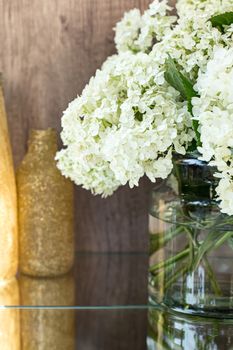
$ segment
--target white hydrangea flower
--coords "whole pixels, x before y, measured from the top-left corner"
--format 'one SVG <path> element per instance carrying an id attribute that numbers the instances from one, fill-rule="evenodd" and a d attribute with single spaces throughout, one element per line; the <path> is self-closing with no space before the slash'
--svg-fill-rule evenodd
<path id="1" fill-rule="evenodd" d="M 166 15 L 172 8 L 168 4 L 167 0 L 160 1 L 156 0 L 151 4 L 149 8 L 142 17 L 141 24 L 140 33 L 136 42 L 136 45 L 141 49 L 139 50 L 145 52 L 153 47 L 153 40 L 160 41 L 167 35 L 171 32 L 172 25 L 177 21 L 177 16 Z"/>
<path id="2" fill-rule="evenodd" d="M 138 38 L 140 31 L 142 20 L 140 10 L 136 9 L 133 9 L 132 11 L 126 12 L 123 18 L 120 22 L 117 23 L 115 30 L 116 31 L 115 38 L 115 43 L 118 51 L 120 52 L 124 52 L 129 50 L 134 51 L 139 51 L 139 49 L 135 42 Z"/>
<path id="3" fill-rule="evenodd" d="M 203 14 L 203 15 L 208 17 L 208 18 L 214 15 L 221 14 L 225 12 L 233 11 L 233 0 L 177 0 L 176 9 L 177 7 L 177 12 L 180 17 L 195 17 Z"/>
<path id="4" fill-rule="evenodd" d="M 192 19 L 196 24 L 197 18 L 204 30 L 208 28 L 207 32 L 208 34 L 211 27 L 209 20 L 212 16 L 214 16 L 233 11 L 233 0 L 177 0 L 176 8 L 181 21 L 186 21 Z M 208 40 L 211 47 L 221 44 L 228 47 L 232 46 L 233 32 L 233 25 L 228 25 L 230 26 L 225 26 L 225 32 L 223 35 L 221 32 L 221 39 L 217 34 L 216 28 L 213 37 L 213 43 L 209 37 L 207 33 L 207 42 L 205 36 L 201 36 L 207 44 Z M 197 48 L 199 49 L 199 45 Z"/>
<path id="5" fill-rule="evenodd" d="M 160 42 L 154 45 L 151 55 L 154 55 L 154 59 L 161 64 L 163 64 L 168 56 L 168 54 L 180 64 L 181 69 L 191 80 L 195 81 L 199 70 L 204 71 L 206 67 L 208 60 L 212 57 L 214 48 L 216 46 L 221 46 L 231 45 L 232 40 L 222 36 L 221 32 L 217 28 L 213 28 L 211 24 L 206 17 L 200 16 L 194 17 L 186 17 L 179 20 L 177 26 Z"/>
<path id="6" fill-rule="evenodd" d="M 166 35 L 171 31 L 172 25 L 176 22 L 177 18 L 176 16 L 170 16 L 166 14 L 172 9 L 168 4 L 168 0 L 154 0 L 150 5 L 148 11 L 147 9 L 142 16 L 137 8 L 126 13 L 122 20 L 116 25 L 116 29 L 115 41 L 118 52 L 132 51 L 133 52 L 146 52 L 152 48 L 154 40 L 159 41 Z"/>
<path id="7" fill-rule="evenodd" d="M 233 182 L 231 177 L 227 174 L 221 174 L 222 176 L 222 178 L 220 178 L 219 184 L 217 188 L 217 193 L 218 193 L 220 200 L 221 198 L 220 207 L 222 212 L 228 215 L 233 215 L 233 202 L 232 198 L 233 194 Z"/>
<path id="8" fill-rule="evenodd" d="M 164 78 L 165 62 L 169 55 L 176 60 L 184 74 L 194 81 L 198 78 L 196 89 L 201 97 L 193 99 L 193 109 L 195 117 L 200 123 L 202 146 L 199 150 L 202 154 L 203 159 L 217 166 L 220 180 L 217 190 L 223 212 L 233 216 L 233 89 L 233 25 L 226 26 L 224 35 L 208 21 L 210 16 L 233 10 L 233 0 L 178 0 L 178 18 L 167 15 L 170 10 L 167 0 L 155 0 L 143 15 L 136 9 L 126 13 L 122 21 L 117 24 L 115 40 L 118 54 L 109 58 L 88 84 L 81 95 L 71 102 L 62 119 L 62 138 L 65 148 L 57 154 L 58 166 L 62 173 L 83 187 L 103 196 L 111 195 L 118 187 L 128 183 L 130 187 L 137 186 L 141 177 L 145 175 L 153 181 L 158 177 L 166 178 L 172 169 L 172 151 L 184 154 L 194 137 L 191 116 L 179 93 L 167 84 Z"/>
<path id="9" fill-rule="evenodd" d="M 157 85 L 154 81 L 156 67 L 150 56 L 144 53 L 134 54 L 127 52 L 110 58 L 91 80 L 82 95 L 70 104 L 62 119 L 62 139 L 66 148 L 57 154 L 58 166 L 64 175 L 69 177 L 77 184 L 87 189 L 91 189 L 93 193 L 105 196 L 112 194 L 119 186 L 129 183 L 130 187 L 137 186 L 141 177 L 146 174 L 152 181 L 159 177 L 166 178 L 172 169 L 172 149 L 184 154 L 187 146 L 192 140 L 194 136 L 191 126 L 191 119 L 185 103 L 180 101 L 179 93 L 167 84 Z"/>
<path id="10" fill-rule="evenodd" d="M 233 48 L 228 49 L 220 47 L 215 49 L 213 59 L 208 62 L 205 74 L 200 71 L 197 83 L 195 87 L 201 98 L 194 98 L 192 102 L 194 107 L 193 110 L 195 117 L 199 120 L 201 136 L 202 146 L 199 150 L 204 160 L 209 161 L 213 160 L 212 164 L 218 168 L 219 173 L 218 175 L 221 179 L 217 191 L 221 204 L 222 211 L 233 216 Z M 230 193 L 226 191 L 227 189 L 232 191 Z"/>

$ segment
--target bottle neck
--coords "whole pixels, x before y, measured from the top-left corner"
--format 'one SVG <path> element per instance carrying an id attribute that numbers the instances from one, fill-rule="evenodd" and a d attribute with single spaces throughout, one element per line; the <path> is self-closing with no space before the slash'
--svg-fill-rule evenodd
<path id="1" fill-rule="evenodd" d="M 48 129 L 46 130 L 31 130 L 28 143 L 28 151 L 29 153 L 44 154 L 50 155 L 54 157 L 55 154 L 57 150 L 57 138 L 56 131 L 53 129 Z"/>

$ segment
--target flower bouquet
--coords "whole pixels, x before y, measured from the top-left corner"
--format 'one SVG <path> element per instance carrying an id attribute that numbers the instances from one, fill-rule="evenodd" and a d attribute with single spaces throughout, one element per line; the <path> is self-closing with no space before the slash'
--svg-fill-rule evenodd
<path id="1" fill-rule="evenodd" d="M 153 182 L 160 178 L 166 179 L 173 173 L 166 186 L 152 195 L 150 234 L 151 247 L 150 286 L 151 294 L 158 301 L 178 309 L 202 312 L 214 310 L 232 312 L 232 296 L 233 198 L 233 0 L 177 0 L 176 11 L 165 1 L 155 0 L 143 14 L 137 9 L 128 12 L 116 26 L 115 40 L 117 53 L 108 59 L 92 78 L 81 95 L 71 102 L 62 119 L 64 149 L 57 154 L 58 167 L 65 176 L 71 178 L 76 184 L 104 197 L 111 195 L 119 187 L 128 183 L 130 187 L 138 186 L 140 179 L 145 175 Z"/>

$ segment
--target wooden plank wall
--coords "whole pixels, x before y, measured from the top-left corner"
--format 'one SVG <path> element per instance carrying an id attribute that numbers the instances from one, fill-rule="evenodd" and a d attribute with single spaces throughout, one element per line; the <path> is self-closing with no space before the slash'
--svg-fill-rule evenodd
<path id="1" fill-rule="evenodd" d="M 62 112 L 73 98 L 80 93 L 90 77 L 108 56 L 114 52 L 113 33 L 112 29 L 125 11 L 135 7 L 145 9 L 152 0 L 0 0 L 0 71 L 4 73 L 6 102 L 16 168 L 25 153 L 29 129 L 53 127 L 60 131 L 60 119 Z M 104 200 L 92 196 L 82 189 L 76 188 L 76 227 L 77 251 L 143 252 L 147 250 L 147 217 L 148 193 L 151 186 L 147 180 L 142 180 L 140 187 L 131 191 L 127 188 L 121 189 L 111 198 Z"/>

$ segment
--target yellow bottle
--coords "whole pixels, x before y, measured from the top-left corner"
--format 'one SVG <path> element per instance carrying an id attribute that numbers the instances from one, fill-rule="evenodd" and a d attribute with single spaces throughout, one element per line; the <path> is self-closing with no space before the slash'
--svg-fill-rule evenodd
<path id="1" fill-rule="evenodd" d="M 51 129 L 46 130 L 33 130 L 30 135 L 28 151 L 17 173 L 18 196 L 19 206 L 20 262 L 20 271 L 25 274 L 33 276 L 48 277 L 61 275 L 66 273 L 72 268 L 74 257 L 73 209 L 73 186 L 71 182 L 63 177 L 56 166 L 55 157 L 57 150 L 57 139 L 56 132 Z"/>
<path id="2" fill-rule="evenodd" d="M 17 220 L 17 205 L 16 192 L 15 177 L 10 143 L 9 138 L 6 113 L 5 109 L 2 85 L 0 75 L 0 279 L 10 279 L 16 274 L 18 262 L 18 243 Z"/>

